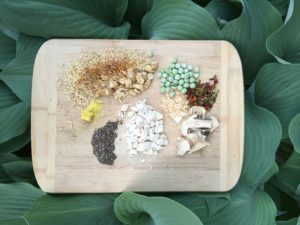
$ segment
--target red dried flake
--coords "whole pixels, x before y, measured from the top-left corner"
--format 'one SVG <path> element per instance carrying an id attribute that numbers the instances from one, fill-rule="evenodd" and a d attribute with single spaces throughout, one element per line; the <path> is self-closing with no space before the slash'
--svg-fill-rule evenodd
<path id="1" fill-rule="evenodd" d="M 209 79 L 209 82 L 201 83 L 201 81 L 200 81 L 196 84 L 196 88 L 189 88 L 187 93 L 187 97 L 189 104 L 190 107 L 195 106 L 201 106 L 205 108 L 206 110 L 210 110 L 213 106 L 216 100 L 218 93 L 217 87 L 218 81 L 216 74 L 214 77 Z"/>

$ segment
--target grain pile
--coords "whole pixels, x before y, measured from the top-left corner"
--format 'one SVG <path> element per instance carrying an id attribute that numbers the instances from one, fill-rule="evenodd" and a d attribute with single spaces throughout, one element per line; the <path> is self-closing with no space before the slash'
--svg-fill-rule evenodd
<path id="1" fill-rule="evenodd" d="M 163 95 L 161 98 L 161 105 L 164 109 L 167 114 L 178 124 L 182 119 L 186 115 L 189 108 L 189 103 L 187 99 L 185 94 L 181 93 L 180 91 L 176 91 L 176 95 L 173 97 L 169 95 Z"/>
<path id="2" fill-rule="evenodd" d="M 103 96 L 114 96 L 116 99 L 121 100 L 129 95 L 134 96 L 140 93 L 149 87 L 156 71 L 158 67 L 158 63 L 153 61 L 151 57 L 145 52 L 136 50 L 117 48 L 107 48 L 100 52 L 92 52 L 84 53 L 82 57 L 77 60 L 73 61 L 70 67 L 64 71 L 64 77 L 62 81 L 62 84 L 66 93 L 75 106 L 82 110 L 91 102 L 96 99 Z"/>

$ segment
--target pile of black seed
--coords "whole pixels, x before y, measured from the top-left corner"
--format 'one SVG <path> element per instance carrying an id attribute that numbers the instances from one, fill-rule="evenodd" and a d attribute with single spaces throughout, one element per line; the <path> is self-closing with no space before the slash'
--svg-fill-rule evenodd
<path id="1" fill-rule="evenodd" d="M 91 143 L 93 147 L 93 153 L 97 158 L 100 163 L 104 164 L 113 165 L 114 161 L 117 157 L 114 152 L 115 148 L 114 142 L 116 137 L 117 137 L 118 122 L 116 121 L 117 122 L 108 121 L 104 126 L 100 128 L 95 130 L 93 135 L 92 138 Z"/>

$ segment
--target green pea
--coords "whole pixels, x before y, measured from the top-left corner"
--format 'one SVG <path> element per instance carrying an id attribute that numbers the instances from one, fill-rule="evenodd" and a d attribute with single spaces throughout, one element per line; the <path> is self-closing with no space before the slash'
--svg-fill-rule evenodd
<path id="1" fill-rule="evenodd" d="M 190 83 L 195 83 L 196 82 L 195 78 L 191 77 L 189 80 Z"/>
<path id="2" fill-rule="evenodd" d="M 166 87 L 165 90 L 166 93 L 169 93 L 170 91 L 170 87 Z"/>
<path id="3" fill-rule="evenodd" d="M 157 75 L 157 76 L 159 79 L 162 75 L 163 74 L 159 72 Z"/>
<path id="4" fill-rule="evenodd" d="M 192 65 L 188 65 L 187 69 L 188 68 L 190 71 L 194 68 L 193 67 Z"/>
<path id="5" fill-rule="evenodd" d="M 179 68 L 178 71 L 179 74 L 183 74 L 184 71 L 183 68 Z"/>
<path id="6" fill-rule="evenodd" d="M 173 81 L 173 77 L 168 77 L 168 79 L 167 77 L 168 81 L 172 82 Z"/>
<path id="7" fill-rule="evenodd" d="M 187 89 L 185 88 L 184 88 L 180 91 L 184 94 L 187 93 Z"/>
<path id="8" fill-rule="evenodd" d="M 163 73 L 162 76 L 163 78 L 167 78 L 168 76 L 168 74 L 167 73 Z"/>
<path id="9" fill-rule="evenodd" d="M 177 74 L 178 70 L 177 72 L 177 69 L 173 69 L 172 72 L 173 74 Z"/>
<path id="10" fill-rule="evenodd" d="M 195 73 L 193 76 L 197 79 L 199 78 L 199 73 Z"/>
<path id="11" fill-rule="evenodd" d="M 174 77 L 176 75 L 172 73 L 172 72 L 171 70 L 168 74 L 169 76 Z"/>
<path id="12" fill-rule="evenodd" d="M 173 82 L 174 85 L 177 85 L 179 83 L 178 80 L 174 79 Z"/>
<path id="13" fill-rule="evenodd" d="M 195 67 L 194 70 L 194 72 L 199 73 L 200 71 L 199 67 Z"/>
<path id="14" fill-rule="evenodd" d="M 168 81 L 166 81 L 165 84 L 166 87 L 169 87 L 170 86 L 170 82 Z"/>
<path id="15" fill-rule="evenodd" d="M 171 89 L 174 90 L 176 89 L 176 86 L 172 86 Z"/>
<path id="16" fill-rule="evenodd" d="M 177 94 L 173 91 L 169 93 L 170 97 L 175 97 L 176 95 Z"/>
<path id="17" fill-rule="evenodd" d="M 163 83 L 164 83 L 168 80 L 166 78 L 162 78 L 161 81 Z"/>
<path id="18" fill-rule="evenodd" d="M 182 68 L 186 68 L 187 66 L 184 62 L 182 65 Z"/>
<path id="19" fill-rule="evenodd" d="M 186 88 L 187 88 L 191 85 L 188 83 L 184 83 L 183 87 Z"/>
<path id="20" fill-rule="evenodd" d="M 182 85 L 184 84 L 184 80 L 179 80 L 179 84 Z"/>
<path id="21" fill-rule="evenodd" d="M 183 79 L 187 78 L 186 77 L 186 74 L 182 74 L 179 76 Z"/>
<path id="22" fill-rule="evenodd" d="M 184 81 L 185 83 L 189 83 L 189 78 L 185 78 Z"/>
<path id="23" fill-rule="evenodd" d="M 159 71 L 162 73 L 166 72 L 166 69 L 163 68 Z"/>
<path id="24" fill-rule="evenodd" d="M 175 65 L 176 64 L 172 63 L 169 65 L 169 69 L 170 67 L 171 69 L 175 67 Z"/>
<path id="25" fill-rule="evenodd" d="M 184 73 L 188 73 L 189 71 L 188 67 L 187 69 L 186 67 L 184 70 Z"/>
<path id="26" fill-rule="evenodd" d="M 160 90 L 161 93 L 165 93 L 165 91 L 166 91 L 164 87 L 161 87 Z"/>
<path id="27" fill-rule="evenodd" d="M 175 79 L 178 80 L 179 80 L 181 76 L 178 74 L 176 76 L 175 74 Z"/>
<path id="28" fill-rule="evenodd" d="M 180 85 L 178 85 L 177 89 L 180 91 L 184 88 Z"/>
<path id="29" fill-rule="evenodd" d="M 190 85 L 190 89 L 191 87 L 192 89 L 196 87 L 196 84 L 195 83 L 191 83 Z"/>
<path id="30" fill-rule="evenodd" d="M 181 66 L 179 63 L 176 63 L 175 66 L 178 70 Z"/>

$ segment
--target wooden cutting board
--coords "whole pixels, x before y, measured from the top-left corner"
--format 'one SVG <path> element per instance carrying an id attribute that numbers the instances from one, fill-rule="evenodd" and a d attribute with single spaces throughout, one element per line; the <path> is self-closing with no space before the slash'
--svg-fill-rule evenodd
<path id="1" fill-rule="evenodd" d="M 232 188 L 237 182 L 241 172 L 243 156 L 244 132 L 244 97 L 242 68 L 239 56 L 234 46 L 225 41 L 183 41 L 109 40 L 49 40 L 41 47 L 36 58 L 33 75 L 31 121 L 33 167 L 39 186 L 46 192 L 58 193 L 111 192 L 134 191 L 144 192 L 161 191 L 226 191 Z M 63 77 L 62 70 L 70 65 L 71 61 L 80 57 L 83 51 L 100 51 L 107 47 L 122 47 L 131 49 L 150 50 L 154 52 L 154 60 L 158 61 L 161 67 L 167 67 L 172 58 L 177 57 L 182 62 L 186 62 L 201 68 L 200 80 L 206 81 L 216 74 L 219 80 L 219 93 L 216 103 L 209 114 L 217 116 L 221 125 L 214 131 L 209 140 L 211 145 L 201 151 L 183 157 L 175 156 L 177 139 L 180 134 L 178 125 L 164 112 L 164 127 L 170 143 L 157 155 L 151 156 L 140 155 L 130 158 L 125 149 L 126 144 L 123 131 L 119 130 L 115 151 L 117 158 L 113 166 L 100 164 L 93 154 L 91 139 L 94 130 L 101 127 L 109 120 L 115 120 L 122 104 L 108 97 L 103 98 L 104 110 L 100 120 L 94 122 L 88 126 L 80 119 L 80 111 L 73 107 L 62 89 L 58 87 L 57 81 Z M 140 99 L 144 99 L 157 110 L 163 112 L 160 102 L 159 79 L 155 77 L 150 88 L 137 97 L 126 97 L 124 103 L 134 103 Z"/>

